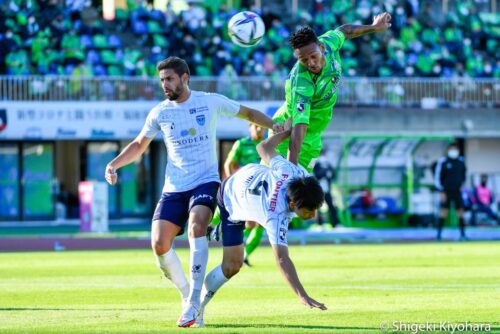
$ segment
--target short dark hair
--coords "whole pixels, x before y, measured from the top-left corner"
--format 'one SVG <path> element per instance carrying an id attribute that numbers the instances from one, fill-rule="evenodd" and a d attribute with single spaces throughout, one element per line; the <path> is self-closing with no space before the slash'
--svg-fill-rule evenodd
<path id="1" fill-rule="evenodd" d="M 291 35 L 289 39 L 290 44 L 292 48 L 294 50 L 310 44 L 313 43 L 319 43 L 319 40 L 316 34 L 312 28 L 308 26 L 303 26 L 298 30 Z"/>
<path id="2" fill-rule="evenodd" d="M 298 209 L 305 208 L 312 210 L 320 208 L 323 203 L 324 199 L 324 193 L 321 187 L 316 179 L 312 176 L 307 176 L 309 177 L 296 178 L 290 181 L 286 192 L 287 200 L 293 202 Z"/>
<path id="3" fill-rule="evenodd" d="M 171 56 L 157 64 L 157 71 L 159 72 L 164 69 L 172 69 L 179 77 L 186 73 L 190 76 L 190 72 L 188 64 L 182 59 L 178 57 Z"/>

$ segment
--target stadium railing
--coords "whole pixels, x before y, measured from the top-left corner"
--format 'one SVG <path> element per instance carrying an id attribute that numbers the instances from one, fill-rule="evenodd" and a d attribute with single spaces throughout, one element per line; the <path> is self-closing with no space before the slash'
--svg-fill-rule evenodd
<path id="1" fill-rule="evenodd" d="M 379 107 L 465 108 L 478 107 L 485 108 L 498 107 L 500 103 L 500 79 L 460 78 L 354 78 L 350 77 L 341 79 L 337 106 L 356 107 L 362 106 Z M 157 78 L 126 77 L 84 77 L 62 76 L 0 76 L 0 101 L 115 101 L 160 100 L 164 98 Z M 191 89 L 220 93 L 234 99 L 261 101 L 284 100 L 284 78 L 242 77 L 235 79 L 220 77 L 191 77 L 190 84 Z"/>

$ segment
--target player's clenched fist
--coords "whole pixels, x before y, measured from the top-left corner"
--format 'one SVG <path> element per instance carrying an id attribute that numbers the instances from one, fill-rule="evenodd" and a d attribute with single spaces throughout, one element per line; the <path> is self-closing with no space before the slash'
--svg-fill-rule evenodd
<path id="1" fill-rule="evenodd" d="M 391 25 L 390 20 L 391 22 L 391 16 L 389 13 L 385 12 L 374 17 L 374 20 L 372 25 L 377 27 L 377 30 L 380 32 L 387 30 Z"/>
<path id="2" fill-rule="evenodd" d="M 281 123 L 274 123 L 272 129 L 275 134 L 280 133 L 284 131 L 284 125 Z"/>
<path id="3" fill-rule="evenodd" d="M 106 169 L 105 174 L 105 178 L 107 182 L 111 185 L 112 185 L 116 184 L 118 177 L 118 176 L 115 169 L 113 167 L 107 166 Z"/>

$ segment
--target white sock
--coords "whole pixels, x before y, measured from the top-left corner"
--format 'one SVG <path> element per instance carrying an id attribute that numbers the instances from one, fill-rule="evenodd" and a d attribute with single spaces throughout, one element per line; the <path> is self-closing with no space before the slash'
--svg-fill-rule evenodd
<path id="1" fill-rule="evenodd" d="M 214 295 L 222 285 L 223 285 L 230 280 L 224 276 L 221 265 L 219 265 L 213 269 L 210 273 L 208 273 L 206 277 L 202 295 L 203 299 L 201 305 L 203 309 L 210 300 L 211 300 Z"/>
<path id="2" fill-rule="evenodd" d="M 189 238 L 190 250 L 190 281 L 191 289 L 190 293 L 189 298 L 190 303 L 199 306 L 200 304 L 200 296 L 202 287 L 205 275 L 208 258 L 208 243 L 207 239 L 204 235 L 203 237 L 193 238 Z"/>
<path id="3" fill-rule="evenodd" d="M 167 278 L 171 280 L 175 287 L 180 291 L 182 299 L 187 299 L 189 295 L 189 284 L 186 277 L 181 264 L 180 260 L 173 248 L 171 248 L 168 252 L 162 255 L 156 255 L 157 261 L 158 266 Z"/>

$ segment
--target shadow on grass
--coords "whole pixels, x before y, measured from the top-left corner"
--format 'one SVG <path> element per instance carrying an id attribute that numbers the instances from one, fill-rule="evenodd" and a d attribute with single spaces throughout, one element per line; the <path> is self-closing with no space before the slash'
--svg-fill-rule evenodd
<path id="1" fill-rule="evenodd" d="M 207 324 L 205 328 L 256 328 L 254 329 L 261 328 L 266 328 L 299 329 L 312 329 L 335 330 L 366 330 L 364 331 L 371 330 L 369 331 L 376 330 L 381 330 L 377 327 L 354 327 L 332 326 L 308 325 L 298 325 L 276 324 L 264 324 L 259 324 L 248 325 L 244 324 Z"/>

